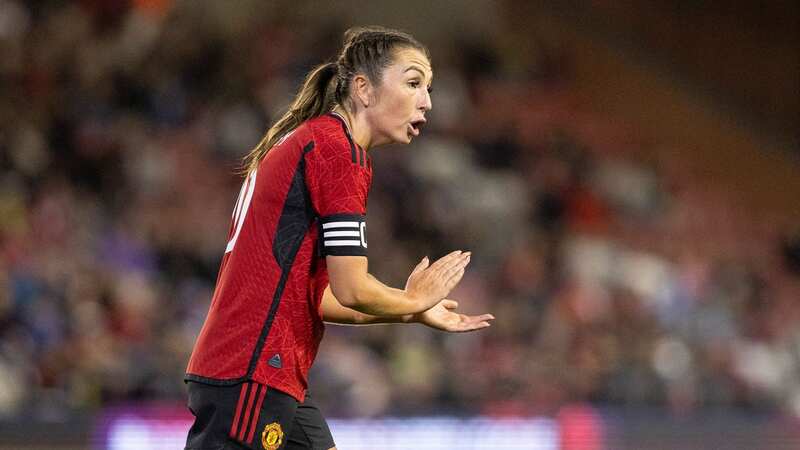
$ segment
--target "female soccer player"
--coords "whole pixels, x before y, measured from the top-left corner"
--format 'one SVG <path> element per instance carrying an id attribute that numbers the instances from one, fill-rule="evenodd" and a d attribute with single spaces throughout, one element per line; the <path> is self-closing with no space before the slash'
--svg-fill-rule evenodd
<path id="1" fill-rule="evenodd" d="M 187 369 L 189 408 L 196 417 L 187 439 L 186 449 L 331 449 L 335 446 L 325 420 L 306 392 L 308 371 L 314 360 L 326 322 L 345 324 L 419 323 L 451 333 L 488 328 L 492 315 L 467 316 L 456 312 L 457 302 L 445 298 L 459 282 L 470 259 L 470 252 L 455 251 L 430 264 L 426 256 L 413 270 L 404 289 L 389 288 L 367 272 L 366 205 L 373 170 L 368 150 L 389 143 L 408 143 L 419 134 L 431 105 L 430 88 L 432 73 L 428 50 L 409 35 L 388 28 L 354 28 L 345 33 L 345 44 L 336 61 L 319 66 L 310 73 L 288 112 L 268 131 L 263 141 L 245 158 L 247 174 L 235 206 L 227 244 L 207 319 L 200 333 Z"/>

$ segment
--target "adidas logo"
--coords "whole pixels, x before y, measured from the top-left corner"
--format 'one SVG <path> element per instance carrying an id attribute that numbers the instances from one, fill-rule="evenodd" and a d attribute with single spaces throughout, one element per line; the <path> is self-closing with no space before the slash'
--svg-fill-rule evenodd
<path id="1" fill-rule="evenodd" d="M 282 364 L 280 355 L 277 353 L 271 357 L 268 362 L 268 365 L 275 368 L 282 368 Z"/>

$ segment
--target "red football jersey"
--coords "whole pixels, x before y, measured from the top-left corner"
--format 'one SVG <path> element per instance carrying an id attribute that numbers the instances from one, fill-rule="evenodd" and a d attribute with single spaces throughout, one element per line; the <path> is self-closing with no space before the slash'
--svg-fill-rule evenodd
<path id="1" fill-rule="evenodd" d="M 329 283 L 324 255 L 366 255 L 366 204 L 372 177 L 372 164 L 365 151 L 354 143 L 341 116 L 328 114 L 307 121 L 272 148 L 244 181 L 234 211 L 227 244 L 207 318 L 196 342 L 185 379 L 219 385 L 226 385 L 252 380 L 281 390 L 303 402 L 307 385 L 307 373 L 315 358 L 325 328 L 319 309 L 323 292 Z"/>

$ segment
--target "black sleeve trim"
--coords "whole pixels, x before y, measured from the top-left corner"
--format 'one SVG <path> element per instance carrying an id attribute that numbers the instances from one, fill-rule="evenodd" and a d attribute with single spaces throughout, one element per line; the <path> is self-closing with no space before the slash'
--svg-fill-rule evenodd
<path id="1" fill-rule="evenodd" d="M 366 221 L 366 216 L 362 215 L 342 214 L 336 214 L 324 217 L 319 220 L 320 227 L 319 244 L 322 256 L 332 255 L 337 256 L 367 256 Z"/>

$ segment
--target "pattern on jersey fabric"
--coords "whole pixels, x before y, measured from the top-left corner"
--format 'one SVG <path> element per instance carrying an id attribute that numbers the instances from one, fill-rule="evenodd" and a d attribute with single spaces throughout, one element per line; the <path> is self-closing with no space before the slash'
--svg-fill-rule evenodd
<path id="1" fill-rule="evenodd" d="M 331 111 L 328 115 L 338 120 L 347 138 L 350 148 L 352 162 L 362 167 L 369 167 L 371 171 L 371 161 L 364 150 L 359 146 L 355 145 L 351 135 L 343 118 L 340 114 Z"/>
<path id="2" fill-rule="evenodd" d="M 258 382 L 302 401 L 307 384 L 307 374 L 316 356 L 324 330 L 324 323 L 318 312 L 323 293 L 329 282 L 326 264 L 322 256 L 323 236 L 321 220 L 330 216 L 347 215 L 344 227 L 327 229 L 346 238 L 337 240 L 364 242 L 350 249 L 363 255 L 367 242 L 363 235 L 368 195 L 372 177 L 370 158 L 351 140 L 341 122 L 330 115 L 322 115 L 303 124 L 261 161 L 250 208 L 233 251 L 227 252 L 223 258 L 208 315 L 187 368 L 186 379 L 218 385 L 229 385 L 244 381 Z M 236 234 L 235 218 L 229 231 L 229 240 Z M 347 245 L 331 245 L 343 251 Z"/>
<path id="3" fill-rule="evenodd" d="M 250 378 L 255 370 L 280 302 L 294 259 L 313 220 L 315 215 L 305 180 L 305 160 L 304 156 L 314 148 L 314 141 L 307 144 L 304 148 L 292 180 L 277 227 L 276 233 L 273 241 L 273 254 L 281 269 L 281 276 L 275 291 L 265 323 L 261 331 L 248 367 L 246 378 Z"/>
<path id="4" fill-rule="evenodd" d="M 297 251 L 315 215 L 311 203 L 304 176 L 305 170 L 305 154 L 313 150 L 315 142 L 311 141 L 304 148 L 298 166 L 291 183 L 277 227 L 276 233 L 273 243 L 273 255 L 281 268 L 285 273 L 290 269 Z"/>

